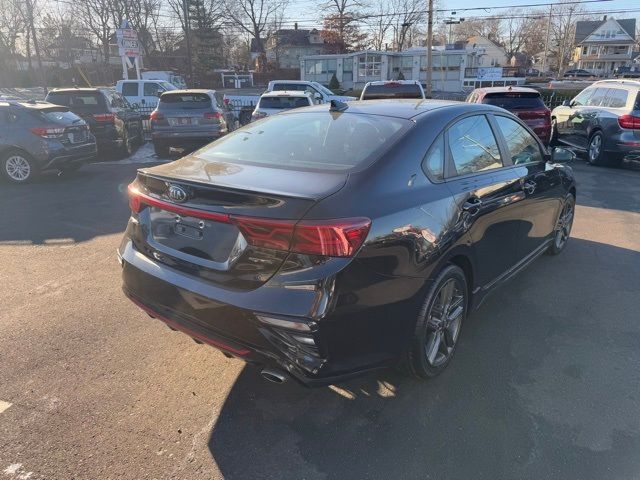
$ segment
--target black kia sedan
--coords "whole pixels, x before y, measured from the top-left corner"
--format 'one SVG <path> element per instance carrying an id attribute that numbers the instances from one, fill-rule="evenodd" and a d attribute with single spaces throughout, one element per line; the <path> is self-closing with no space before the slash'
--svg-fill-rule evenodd
<path id="1" fill-rule="evenodd" d="M 331 104 L 293 110 L 252 123 L 173 163 L 138 170 L 137 178 L 128 188 L 132 214 L 118 253 L 123 269 L 124 293 L 151 316 L 230 355 L 258 365 L 264 377 L 278 383 L 292 377 L 309 386 L 336 382 L 375 369 L 401 363 L 419 378 L 435 376 L 449 364 L 468 313 L 481 304 L 487 293 L 544 253 L 559 254 L 567 243 L 574 215 L 576 189 L 571 168 L 555 162 L 536 136 L 516 117 L 497 106 L 442 101 L 388 100 Z M 570 161 L 571 152 L 555 150 L 555 161 Z"/>

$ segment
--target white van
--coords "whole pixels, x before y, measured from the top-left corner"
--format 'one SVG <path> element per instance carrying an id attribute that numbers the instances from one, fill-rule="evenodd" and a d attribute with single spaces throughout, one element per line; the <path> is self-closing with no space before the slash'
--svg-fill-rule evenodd
<path id="1" fill-rule="evenodd" d="M 160 94 L 166 91 L 177 90 L 177 87 L 170 83 L 162 80 L 119 80 L 116 85 L 116 90 L 126 98 L 128 102 L 135 106 L 136 105 L 143 108 L 155 108 L 158 103 Z"/>

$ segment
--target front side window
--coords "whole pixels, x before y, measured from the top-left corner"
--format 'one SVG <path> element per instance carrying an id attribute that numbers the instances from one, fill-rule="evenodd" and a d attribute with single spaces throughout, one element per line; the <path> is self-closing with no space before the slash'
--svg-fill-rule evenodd
<path id="1" fill-rule="evenodd" d="M 484 115 L 477 115 L 462 119 L 452 126 L 447 132 L 448 136 L 449 147 L 455 170 L 455 175 L 464 175 L 499 168 L 503 166 L 497 142 L 487 119 Z"/>
<path id="2" fill-rule="evenodd" d="M 157 83 L 145 83 L 144 86 L 144 96 L 157 96 L 157 95 L 159 91 L 163 91 Z"/>
<path id="3" fill-rule="evenodd" d="M 587 105 L 596 107 L 601 106 L 604 104 L 609 88 L 596 88 L 594 93 L 589 100 Z"/>
<path id="4" fill-rule="evenodd" d="M 496 121 L 501 132 L 507 144 L 512 163 L 516 165 L 543 161 L 543 157 L 537 140 L 523 127 L 513 119 L 501 116 L 496 116 Z"/>
<path id="5" fill-rule="evenodd" d="M 586 89 L 576 96 L 572 102 L 573 107 L 574 106 L 583 106 L 587 105 L 590 99 L 593 95 L 596 89 L 594 88 L 589 88 L 591 89 Z"/>

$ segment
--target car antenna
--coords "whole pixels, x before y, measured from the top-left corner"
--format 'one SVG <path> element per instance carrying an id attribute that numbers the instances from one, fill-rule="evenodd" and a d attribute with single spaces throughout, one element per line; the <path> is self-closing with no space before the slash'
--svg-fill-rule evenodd
<path id="1" fill-rule="evenodd" d="M 345 102 L 344 102 L 337 100 L 331 100 L 330 103 L 330 107 L 329 111 L 332 112 L 341 112 L 346 111 L 349 107 L 349 105 Z"/>

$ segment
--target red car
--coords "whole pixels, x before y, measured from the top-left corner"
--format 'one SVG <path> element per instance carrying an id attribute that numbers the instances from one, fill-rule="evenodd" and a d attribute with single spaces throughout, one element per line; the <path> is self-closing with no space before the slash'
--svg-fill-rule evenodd
<path id="1" fill-rule="evenodd" d="M 494 105 L 505 109 L 516 115 L 528 125 L 541 140 L 545 145 L 549 144 L 551 129 L 550 109 L 546 107 L 539 92 L 533 89 L 524 87 L 510 87 L 495 87 L 475 89 L 468 97 L 466 101 L 469 103 L 478 103 Z"/>

